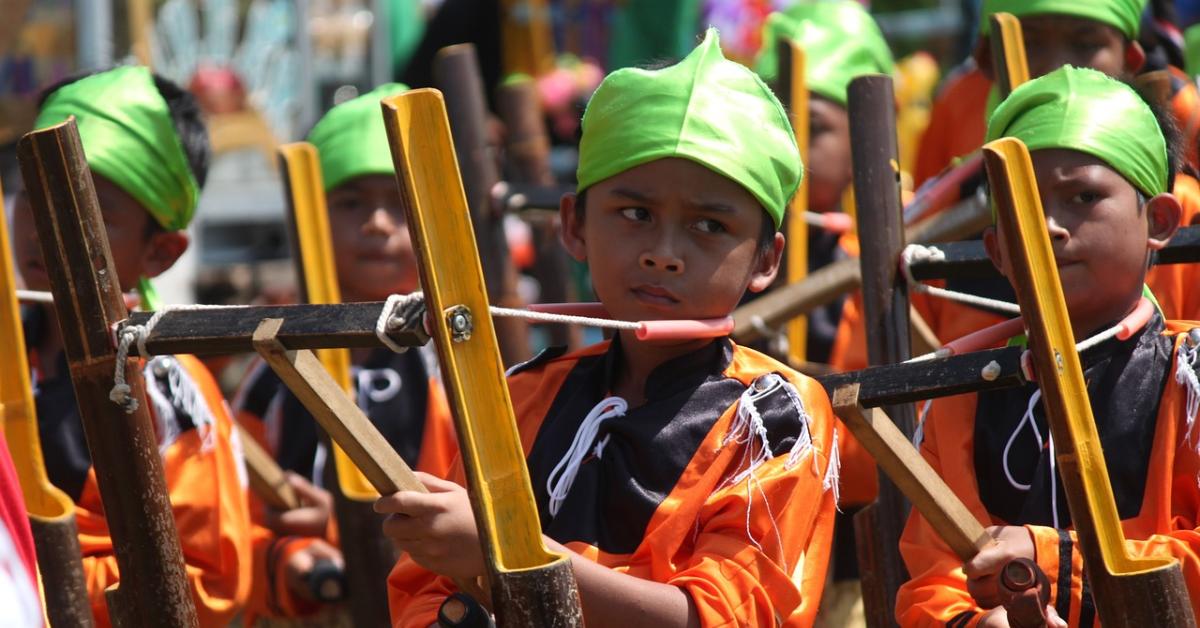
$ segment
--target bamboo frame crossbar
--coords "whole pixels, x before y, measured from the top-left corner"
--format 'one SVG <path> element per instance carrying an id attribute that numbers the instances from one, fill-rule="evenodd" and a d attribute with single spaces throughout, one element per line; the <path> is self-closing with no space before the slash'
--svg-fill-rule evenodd
<path id="1" fill-rule="evenodd" d="M 149 332 L 144 343 L 148 355 L 187 353 L 205 356 L 254 352 L 253 334 L 261 320 L 275 318 L 284 320 L 278 336 L 290 350 L 312 350 L 328 348 L 372 348 L 385 346 L 376 333 L 376 325 L 384 306 L 383 301 L 341 304 L 258 306 L 239 306 L 215 309 L 178 309 L 165 312 Z M 387 330 L 388 337 L 400 346 L 417 347 L 429 341 L 421 320 L 414 320 Z M 129 326 L 145 326 L 156 312 L 135 312 L 116 326 L 117 333 Z"/>

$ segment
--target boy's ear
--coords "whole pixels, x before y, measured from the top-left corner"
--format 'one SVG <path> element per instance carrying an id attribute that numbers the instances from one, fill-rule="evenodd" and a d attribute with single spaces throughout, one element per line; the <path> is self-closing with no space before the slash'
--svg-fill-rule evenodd
<path id="1" fill-rule="evenodd" d="M 1132 40 L 1127 43 L 1125 49 L 1125 67 L 1127 72 L 1131 75 L 1139 73 L 1145 64 L 1147 56 L 1144 50 L 1137 40 Z"/>
<path id="2" fill-rule="evenodd" d="M 1004 272 L 1004 257 L 1000 246 L 999 237 L 997 226 L 993 224 L 987 227 L 983 232 L 983 241 L 986 253 L 996 269 L 1003 274 Z"/>
<path id="3" fill-rule="evenodd" d="M 148 278 L 156 277 L 173 266 L 178 259 L 186 252 L 190 243 L 187 233 L 183 231 L 157 231 L 148 239 L 143 258 L 143 271 Z"/>
<path id="4" fill-rule="evenodd" d="M 576 210 L 577 194 L 570 193 L 563 196 L 560 200 L 560 240 L 570 256 L 580 262 L 585 262 L 587 250 L 582 221 Z"/>
<path id="5" fill-rule="evenodd" d="M 1165 247 L 1168 242 L 1178 229 L 1182 218 L 1182 208 L 1177 198 L 1173 194 L 1165 193 L 1156 195 L 1147 201 L 1144 207 L 1147 218 L 1148 230 L 1148 247 L 1152 250 L 1159 250 Z"/>
<path id="6" fill-rule="evenodd" d="M 747 288 L 750 291 L 756 293 L 761 292 L 770 286 L 777 276 L 780 267 L 786 239 L 782 233 L 776 232 L 771 248 L 761 252 Z"/>

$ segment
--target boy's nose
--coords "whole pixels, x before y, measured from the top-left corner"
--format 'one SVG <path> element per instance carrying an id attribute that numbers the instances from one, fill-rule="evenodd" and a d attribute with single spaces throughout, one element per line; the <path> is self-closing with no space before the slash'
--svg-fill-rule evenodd
<path id="1" fill-rule="evenodd" d="M 372 212 L 364 226 L 366 231 L 380 233 L 388 233 L 395 227 L 395 223 L 389 211 L 383 207 L 378 207 Z"/>
<path id="2" fill-rule="evenodd" d="M 1046 216 L 1046 222 L 1050 239 L 1053 241 L 1057 240 L 1066 241 L 1070 239 L 1070 234 L 1069 230 L 1062 226 L 1052 213 Z"/>
<path id="3" fill-rule="evenodd" d="M 682 259 L 676 256 L 657 251 L 643 253 L 640 257 L 640 263 L 643 268 L 652 269 L 660 269 L 670 273 L 678 274 L 683 272 L 684 268 L 684 263 Z"/>

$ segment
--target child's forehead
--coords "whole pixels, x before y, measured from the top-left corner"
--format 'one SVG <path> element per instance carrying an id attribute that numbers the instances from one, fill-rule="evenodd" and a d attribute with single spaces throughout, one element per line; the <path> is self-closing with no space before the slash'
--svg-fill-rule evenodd
<path id="1" fill-rule="evenodd" d="M 673 157 L 653 160 L 627 169 L 595 184 L 592 188 L 600 193 L 637 197 L 650 201 L 665 201 L 677 199 L 696 205 L 727 205 L 735 207 L 759 208 L 759 203 L 747 189 L 732 179 L 692 160 Z"/>
<path id="2" fill-rule="evenodd" d="M 1123 185 L 1135 190 L 1134 186 L 1121 173 L 1105 160 L 1086 152 L 1065 148 L 1049 148 L 1031 151 L 1030 156 L 1040 184 L 1044 185 L 1056 182 L 1072 182 L 1084 179 L 1089 181 Z"/>

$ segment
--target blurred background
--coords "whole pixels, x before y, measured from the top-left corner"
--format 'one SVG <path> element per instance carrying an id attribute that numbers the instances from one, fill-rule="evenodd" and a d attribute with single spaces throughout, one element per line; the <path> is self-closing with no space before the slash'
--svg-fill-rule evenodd
<path id="1" fill-rule="evenodd" d="M 0 0 L 0 179 L 8 196 L 20 185 L 15 158 L 15 141 L 30 129 L 40 89 L 72 74 L 124 63 L 142 63 L 195 92 L 206 110 L 216 156 L 192 232 L 194 245 L 182 261 L 157 283 L 168 303 L 237 303 L 294 299 L 294 281 L 283 216 L 284 200 L 274 155 L 278 143 L 302 139 L 316 119 L 332 105 L 386 81 L 399 80 L 416 87 L 432 85 L 431 64 L 437 50 L 452 43 L 475 43 L 489 100 L 502 77 L 518 71 L 537 77 L 546 123 L 554 145 L 552 162 L 557 180 L 569 183 L 573 174 L 573 143 L 581 106 L 604 72 L 624 66 L 677 59 L 693 45 L 706 24 L 719 26 L 727 56 L 749 63 L 759 49 L 763 19 L 771 12 L 791 6 L 793 0 Z M 867 3 L 901 62 L 898 92 L 915 114 L 901 132 L 902 153 L 910 154 L 927 118 L 929 100 L 937 84 L 972 51 L 980 0 L 875 0 Z M 1179 0 L 1174 7 L 1182 27 L 1197 21 L 1200 0 Z"/>

